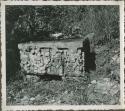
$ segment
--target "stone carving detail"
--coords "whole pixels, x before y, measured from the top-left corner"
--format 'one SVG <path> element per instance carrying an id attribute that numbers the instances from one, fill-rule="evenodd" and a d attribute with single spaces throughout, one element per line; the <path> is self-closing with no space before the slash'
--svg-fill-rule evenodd
<path id="1" fill-rule="evenodd" d="M 22 69 L 28 73 L 39 74 L 43 74 L 47 73 L 50 74 L 67 75 L 77 74 L 78 75 L 82 74 L 84 71 L 84 52 L 82 52 L 82 48 L 71 49 L 67 48 L 61 48 L 41 47 L 36 45 L 30 46 L 25 46 L 21 45 L 23 46 L 19 47 L 20 51 L 20 57 L 21 61 L 20 63 L 21 69 Z"/>

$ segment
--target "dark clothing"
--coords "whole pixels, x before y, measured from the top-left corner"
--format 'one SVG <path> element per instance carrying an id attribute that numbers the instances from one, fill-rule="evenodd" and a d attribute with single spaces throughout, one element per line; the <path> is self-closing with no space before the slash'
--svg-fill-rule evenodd
<path id="1" fill-rule="evenodd" d="M 91 52 L 90 55 L 90 61 L 89 59 L 90 63 L 89 61 L 90 65 L 89 63 L 89 69 L 92 70 L 96 70 L 95 57 L 96 53 L 95 55 L 95 52 Z"/>
<path id="2" fill-rule="evenodd" d="M 91 70 L 95 70 L 96 69 L 95 60 L 95 52 L 90 52 L 90 42 L 88 38 L 86 38 L 83 42 L 83 50 L 85 54 L 84 57 L 85 63 L 85 67 L 84 65 L 85 69 L 85 72 L 89 72 Z"/>
<path id="3" fill-rule="evenodd" d="M 86 38 L 83 42 L 83 51 L 87 54 L 88 53 L 89 55 L 90 51 L 90 42 L 88 38 Z"/>

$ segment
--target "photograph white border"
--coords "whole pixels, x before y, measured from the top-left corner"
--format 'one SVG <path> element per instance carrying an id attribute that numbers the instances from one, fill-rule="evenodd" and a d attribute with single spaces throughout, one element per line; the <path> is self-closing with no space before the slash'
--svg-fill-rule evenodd
<path id="1" fill-rule="evenodd" d="M 124 97 L 124 1 L 5 1 L 7 2 L 3 1 L 1 3 L 1 45 L 2 43 L 1 50 L 2 54 L 1 58 L 2 66 L 1 70 L 2 74 L 2 81 L 1 79 L 2 89 L 1 87 L 2 91 L 2 111 L 7 110 L 43 110 L 60 110 L 58 109 L 65 110 L 94 110 L 98 109 L 102 110 L 117 109 L 123 109 L 125 108 Z M 7 5 L 119 5 L 120 9 L 120 100 L 121 104 L 119 105 L 29 105 L 9 106 L 6 105 L 6 49 L 5 41 L 6 36 L 5 31 L 5 6 Z"/>

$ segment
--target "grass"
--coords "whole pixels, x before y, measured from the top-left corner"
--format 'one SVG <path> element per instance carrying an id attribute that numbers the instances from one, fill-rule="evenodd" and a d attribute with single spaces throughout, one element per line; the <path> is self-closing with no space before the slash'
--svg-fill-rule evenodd
<path id="1" fill-rule="evenodd" d="M 7 83 L 7 105 L 28 105 L 35 104 L 33 105 L 53 104 L 58 105 L 56 104 L 63 105 L 67 104 L 70 105 L 79 105 L 96 104 L 100 104 L 99 100 L 97 101 L 98 100 L 89 101 L 89 98 L 87 94 L 92 89 L 88 89 L 89 84 L 91 84 L 84 78 L 86 77 L 67 77 L 66 79 L 60 80 L 51 79 L 51 80 L 42 79 L 39 81 L 35 81 L 33 79 L 26 82 L 24 82 L 24 80 L 19 78 L 17 79 L 12 80 L 12 81 Z M 112 57 L 113 57 L 119 54 L 116 53 L 117 50 L 118 53 L 119 49 L 119 44 L 116 44 L 114 48 L 114 45 L 112 48 L 110 45 L 110 48 L 106 45 L 99 47 L 95 48 L 97 49 L 96 60 L 96 71 L 91 72 L 90 75 L 90 82 L 94 80 L 100 80 L 104 78 L 110 78 L 112 82 L 113 81 L 119 81 L 119 70 L 120 68 L 119 63 L 116 62 L 116 60 L 112 62 Z M 106 99 L 101 101 L 105 104 L 108 104 L 109 102 L 108 95 L 106 95 L 104 98 Z M 99 95 L 96 95 L 95 93 L 95 95 L 91 95 L 94 99 L 97 98 L 93 96 L 100 96 L 100 98 L 103 96 Z M 117 99 L 118 102 L 119 95 L 116 97 Z M 110 73 L 113 72 L 113 75 Z M 113 77 L 116 76 L 115 78 Z M 114 74 L 115 72 L 115 76 Z"/>
<path id="2" fill-rule="evenodd" d="M 28 97 L 29 98 L 35 98 L 35 100 L 31 102 L 28 98 L 27 100 L 27 104 L 38 104 L 36 105 L 43 104 L 86 104 L 86 89 L 87 85 L 82 78 L 78 81 L 72 78 L 68 78 L 64 81 L 58 81 L 54 80 L 50 81 L 43 81 L 43 80 L 39 82 L 34 83 L 32 82 L 26 84 L 25 85 L 23 80 L 18 81 L 18 80 L 13 83 L 17 84 L 15 88 L 14 85 L 15 84 L 10 84 L 7 89 L 12 91 L 7 91 L 7 98 L 9 95 L 11 101 L 7 101 L 9 105 L 10 103 L 16 105 L 17 103 L 17 101 L 22 99 L 24 96 L 24 95 Z M 10 88 L 13 87 L 13 89 Z M 20 100 L 19 102 L 21 102 Z M 18 85 L 20 86 L 17 86 Z M 37 98 L 38 97 L 40 98 Z"/>

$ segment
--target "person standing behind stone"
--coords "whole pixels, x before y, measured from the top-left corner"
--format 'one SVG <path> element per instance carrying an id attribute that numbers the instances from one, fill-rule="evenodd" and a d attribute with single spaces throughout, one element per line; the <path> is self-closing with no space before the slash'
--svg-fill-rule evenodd
<path id="1" fill-rule="evenodd" d="M 86 36 L 85 37 L 83 43 L 84 58 L 85 62 L 85 67 L 84 65 L 85 69 L 85 72 L 88 72 L 89 74 L 90 70 L 95 70 L 96 69 L 95 60 L 95 52 L 94 47 L 95 49 L 94 42 L 93 43 L 94 39 L 93 36 L 94 38 L 94 33 L 91 33 Z"/>
<path id="2" fill-rule="evenodd" d="M 89 64 L 90 54 L 90 42 L 88 38 L 87 38 L 83 41 L 83 45 L 84 57 L 85 64 L 84 65 L 85 69 L 84 67 L 86 73 L 87 71 L 89 74 L 89 66 L 90 62 Z"/>

